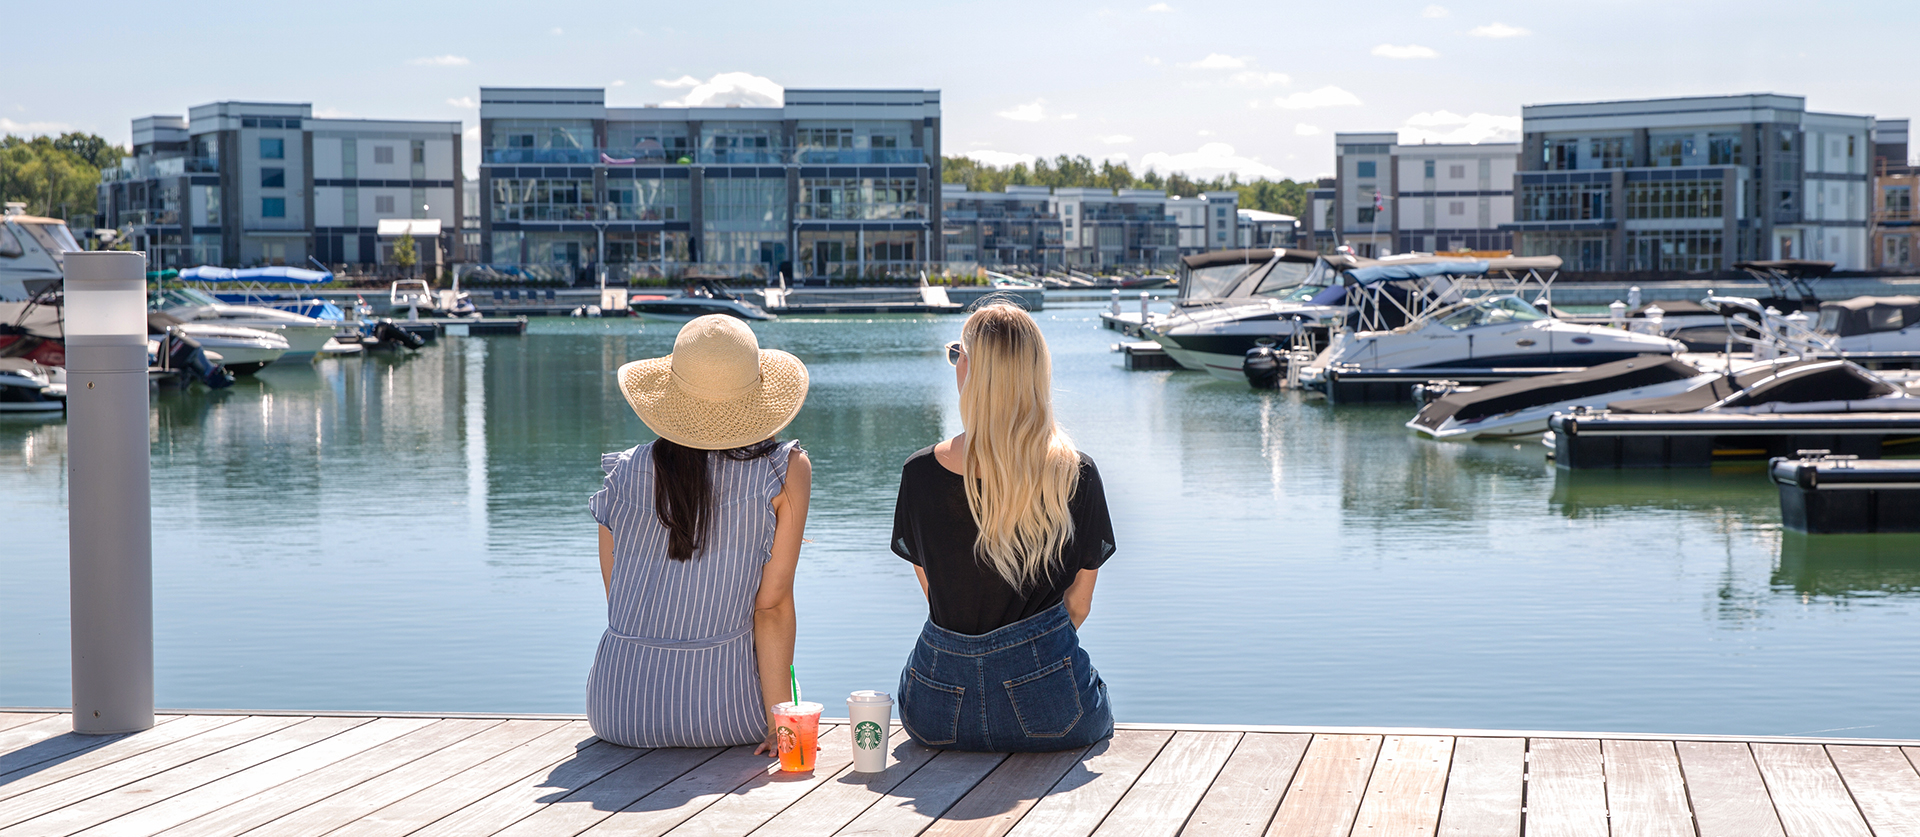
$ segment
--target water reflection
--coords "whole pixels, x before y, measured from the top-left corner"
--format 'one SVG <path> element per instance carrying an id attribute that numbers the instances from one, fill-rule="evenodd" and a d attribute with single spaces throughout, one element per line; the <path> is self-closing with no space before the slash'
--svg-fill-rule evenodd
<path id="1" fill-rule="evenodd" d="M 1787 531 L 1781 538 L 1779 563 L 1772 576 L 1774 585 L 1807 596 L 1862 597 L 1910 596 L 1920 592 L 1920 534 L 1852 535 L 1811 535 Z"/>
<path id="2" fill-rule="evenodd" d="M 1761 470 L 1752 466 L 1740 465 L 1701 469 L 1625 469 L 1573 470 L 1554 467 L 1550 506 L 1568 519 L 1593 519 L 1652 511 L 1675 511 L 1706 512 L 1739 523 L 1778 521 L 1777 496 Z"/>

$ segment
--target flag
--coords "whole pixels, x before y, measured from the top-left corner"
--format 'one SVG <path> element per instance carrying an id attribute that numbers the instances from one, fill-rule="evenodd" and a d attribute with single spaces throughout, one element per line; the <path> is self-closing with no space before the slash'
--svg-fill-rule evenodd
<path id="1" fill-rule="evenodd" d="M 1376 190 L 1374 194 L 1374 201 L 1373 208 L 1377 211 L 1384 211 L 1385 207 L 1384 198 L 1381 192 Z"/>

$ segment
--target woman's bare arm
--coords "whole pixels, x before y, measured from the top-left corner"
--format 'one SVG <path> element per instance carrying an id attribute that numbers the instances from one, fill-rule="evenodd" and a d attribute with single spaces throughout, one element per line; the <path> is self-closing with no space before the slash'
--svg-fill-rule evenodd
<path id="1" fill-rule="evenodd" d="M 1073 625 L 1078 629 L 1089 615 L 1098 571 L 1093 569 L 1084 569 L 1079 571 L 1074 581 L 1064 594 L 1064 601 Z"/>
<path id="2" fill-rule="evenodd" d="M 771 707 L 790 698 L 789 669 L 792 664 L 797 632 L 797 620 L 793 595 L 793 584 L 810 500 L 811 464 L 805 452 L 796 448 L 790 453 L 786 484 L 773 501 L 777 521 L 771 558 L 763 568 L 762 578 L 754 604 L 754 638 L 763 702 L 768 720 L 768 735 L 755 753 L 776 753 Z"/>
<path id="3" fill-rule="evenodd" d="M 603 578 L 603 583 L 609 595 L 614 562 L 613 550 L 614 546 L 614 536 L 606 526 L 600 526 L 598 539 L 600 566 Z"/>

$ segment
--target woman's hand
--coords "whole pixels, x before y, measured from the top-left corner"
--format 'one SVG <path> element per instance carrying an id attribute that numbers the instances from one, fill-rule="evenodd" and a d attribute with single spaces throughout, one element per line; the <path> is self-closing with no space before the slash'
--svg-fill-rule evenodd
<path id="1" fill-rule="evenodd" d="M 771 725 L 764 740 L 754 751 L 754 755 L 765 755 L 778 759 L 778 751 L 777 734 Z"/>

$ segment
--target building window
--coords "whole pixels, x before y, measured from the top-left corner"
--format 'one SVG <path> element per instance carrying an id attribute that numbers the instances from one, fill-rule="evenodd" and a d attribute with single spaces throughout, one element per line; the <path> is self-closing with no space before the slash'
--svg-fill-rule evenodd
<path id="1" fill-rule="evenodd" d="M 1610 257 L 1608 233 L 1595 231 L 1557 232 L 1526 232 L 1516 234 L 1514 244 L 1518 256 L 1560 256 L 1563 261 L 1563 269 L 1574 271 L 1606 271 L 1614 269 Z"/>
<path id="2" fill-rule="evenodd" d="M 1611 218 L 1611 190 L 1608 184 L 1543 184 L 1527 183 L 1520 192 L 1518 209 L 1520 221 L 1538 221 L 1606 220 Z"/>
<path id="3" fill-rule="evenodd" d="M 1677 167 L 1683 164 L 1684 155 L 1689 139 L 1681 135 L 1654 135 L 1649 139 L 1649 163 L 1653 166 Z"/>
<path id="4" fill-rule="evenodd" d="M 1424 174 L 1424 178 L 1430 179 L 1435 178 L 1436 162 L 1432 160 L 1426 160 L 1423 166 Z"/>
<path id="5" fill-rule="evenodd" d="M 1600 169 L 1623 168 L 1628 167 L 1627 142 L 1625 137 L 1595 137 L 1589 141 L 1589 155 L 1595 165 Z"/>
<path id="6" fill-rule="evenodd" d="M 1701 180 L 1696 181 L 1646 182 L 1629 182 L 1626 194 L 1626 218 L 1631 219 L 1704 218 L 1718 218 L 1723 216 L 1722 181 Z"/>
<path id="7" fill-rule="evenodd" d="M 394 214 L 396 204 L 395 197 L 391 195 L 376 195 L 374 199 L 374 206 L 376 214 Z"/>
<path id="8" fill-rule="evenodd" d="M 493 192 L 493 219 L 497 221 L 593 221 L 595 200 L 592 180 L 532 179 L 507 179 L 497 178 L 492 180 Z"/>
<path id="9" fill-rule="evenodd" d="M 1450 201 L 1448 205 L 1448 214 L 1451 216 L 1460 216 L 1465 214 L 1465 201 Z"/>
<path id="10" fill-rule="evenodd" d="M 606 201 L 615 207 L 615 215 L 619 220 L 670 221 L 686 217 L 690 181 L 683 179 L 663 179 L 643 178 L 632 180 L 608 180 Z"/>
<path id="11" fill-rule="evenodd" d="M 1655 271 L 1702 271 L 1722 268 L 1723 234 L 1719 231 L 1649 231 L 1645 232 L 1629 232 L 1628 251 L 1632 270 Z"/>
<path id="12" fill-rule="evenodd" d="M 284 197 L 264 197 L 262 201 L 262 217 L 269 218 L 284 218 L 286 214 L 286 203 Z"/>
<path id="13" fill-rule="evenodd" d="M 1465 178 L 1465 166 L 1463 165 L 1449 165 L 1449 178 L 1457 180 Z"/>
<path id="14" fill-rule="evenodd" d="M 392 164 L 394 161 L 394 148 L 391 146 L 374 146 L 374 162 L 377 164 Z"/>
<path id="15" fill-rule="evenodd" d="M 804 128 L 797 131 L 797 139 L 801 148 L 811 150 L 851 150 L 854 146 L 852 128 Z"/>
<path id="16" fill-rule="evenodd" d="M 1709 136 L 1708 144 L 1709 148 L 1709 165 L 1741 165 L 1741 143 L 1740 136 L 1736 134 L 1715 134 Z"/>
<path id="17" fill-rule="evenodd" d="M 284 138 L 260 138 L 259 143 L 260 155 L 261 159 L 284 159 Z"/>
<path id="18" fill-rule="evenodd" d="M 285 188 L 285 169 L 277 168 L 260 168 L 260 188 Z"/>
<path id="19" fill-rule="evenodd" d="M 1902 219 L 1911 212 L 1912 204 L 1912 190 L 1910 186 L 1887 186 L 1883 190 L 1883 207 L 1887 214 L 1895 219 Z"/>
<path id="20" fill-rule="evenodd" d="M 919 202 L 918 181 L 913 178 L 808 178 L 800 181 L 801 193 L 797 208 L 798 219 L 825 220 L 839 219 L 854 220 L 918 219 L 924 217 L 924 205 Z M 1072 214 L 1072 205 L 1068 205 L 1066 214 Z"/>
<path id="21" fill-rule="evenodd" d="M 1578 149 L 1579 141 L 1575 139 L 1562 139 L 1549 141 L 1544 148 L 1544 165 L 1550 170 L 1574 170 L 1578 168 Z"/>
<path id="22" fill-rule="evenodd" d="M 425 140 L 412 140 L 410 144 L 410 162 L 411 166 L 410 175 L 413 179 L 422 179 L 426 178 L 425 167 Z"/>
<path id="23" fill-rule="evenodd" d="M 1370 178 L 1376 176 L 1376 163 L 1373 161 L 1361 161 L 1356 164 L 1356 173 L 1358 177 L 1363 177 Z"/>
<path id="24" fill-rule="evenodd" d="M 1371 205 L 1362 207 L 1357 210 L 1357 222 L 1363 224 L 1370 224 L 1374 222 L 1376 217 L 1376 211 Z"/>

